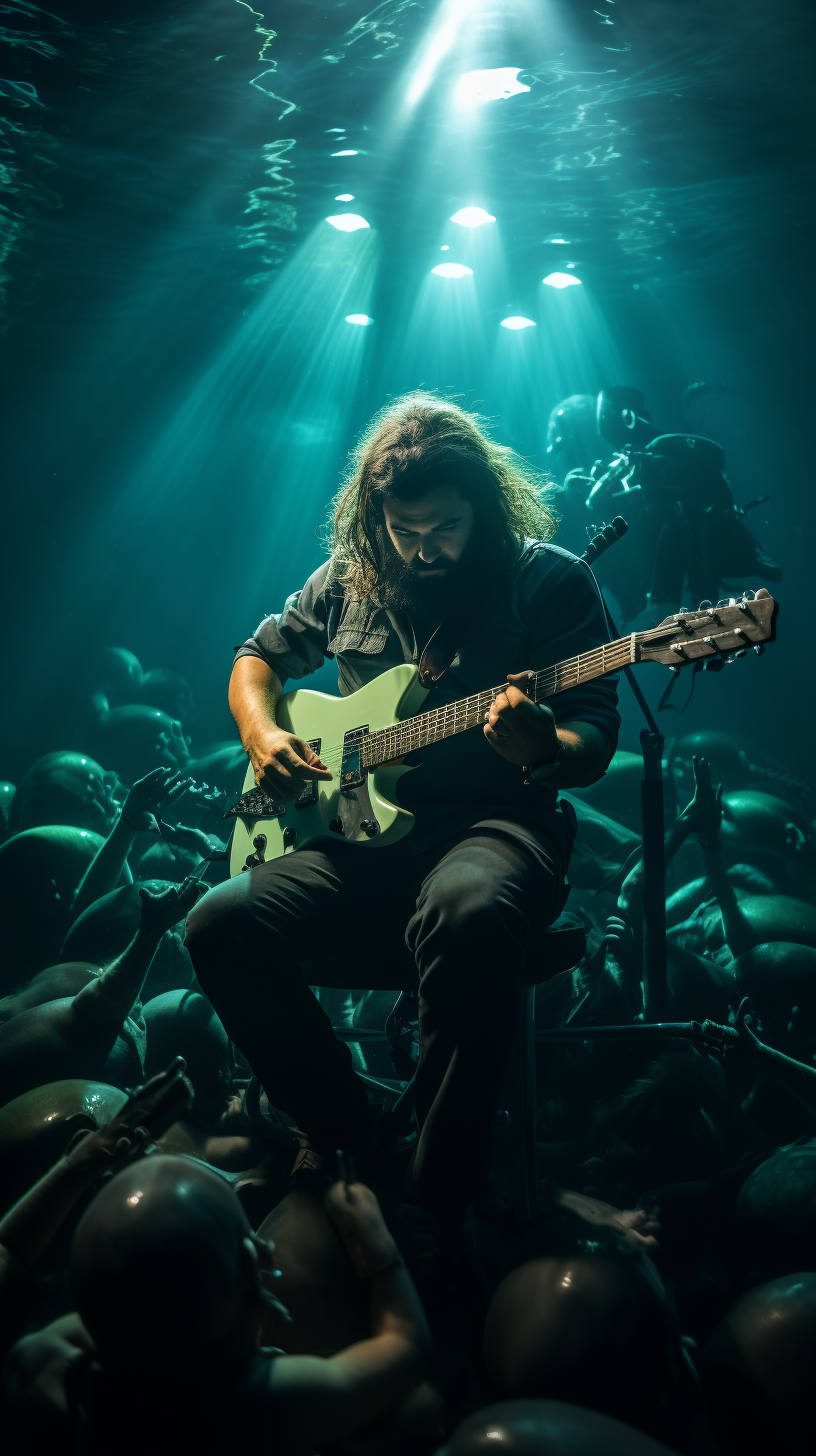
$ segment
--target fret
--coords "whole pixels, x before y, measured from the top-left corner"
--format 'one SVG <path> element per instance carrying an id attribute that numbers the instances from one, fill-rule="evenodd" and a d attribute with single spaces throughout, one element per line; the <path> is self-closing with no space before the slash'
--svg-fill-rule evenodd
<path id="1" fill-rule="evenodd" d="M 486 715 L 495 699 L 508 685 L 503 684 L 440 707 L 426 711 L 402 722 L 366 735 L 361 749 L 363 766 L 368 768 L 400 758 L 414 750 L 484 723 Z M 534 702 L 541 702 L 580 683 L 602 676 L 628 663 L 633 649 L 633 638 L 627 637 L 536 672 L 531 680 L 529 694 Z M 647 634 L 634 634 L 639 638 Z"/>

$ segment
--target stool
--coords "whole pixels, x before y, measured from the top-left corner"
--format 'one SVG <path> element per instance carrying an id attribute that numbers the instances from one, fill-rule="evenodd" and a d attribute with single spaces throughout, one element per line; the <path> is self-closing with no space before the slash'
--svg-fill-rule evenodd
<path id="1" fill-rule="evenodd" d="M 561 916 L 545 931 L 539 942 L 541 953 L 537 965 L 531 965 L 523 977 L 522 1008 L 519 1033 L 520 1043 L 520 1092 L 525 1181 L 523 1197 L 523 1217 L 531 1219 L 537 1215 L 538 1204 L 537 1107 L 535 998 L 536 987 L 577 966 L 586 953 L 586 928 L 578 917 L 570 912 L 562 912 Z"/>
<path id="2" fill-rule="evenodd" d="M 586 952 L 586 930 L 576 915 L 566 911 L 536 939 L 535 959 L 530 959 L 522 979 L 522 1000 L 518 1039 L 518 1094 L 510 1097 L 518 1112 L 509 1111 L 509 1123 L 517 1122 L 522 1136 L 524 1171 L 521 1213 L 524 1218 L 534 1218 L 538 1207 L 535 988 L 579 963 Z M 415 996 L 418 983 L 416 965 L 404 945 L 401 952 L 388 957 L 388 964 L 361 971 L 359 958 L 340 957 L 332 961 L 328 975 L 326 961 L 301 963 L 308 984 L 343 989 L 351 987 L 376 990 L 392 990 L 399 994 L 382 1030 L 352 1027 L 334 1027 L 335 1033 L 344 1042 L 389 1041 L 393 1063 L 395 1059 L 393 1042 L 400 1037 L 399 1025 Z M 392 1107 L 402 1106 L 407 1112 L 410 1096 L 411 1079 L 399 1076 L 390 1079 L 357 1073 L 372 1090 L 384 1092 L 394 1099 Z M 514 1058 L 511 1053 L 509 1083 L 513 1080 Z"/>

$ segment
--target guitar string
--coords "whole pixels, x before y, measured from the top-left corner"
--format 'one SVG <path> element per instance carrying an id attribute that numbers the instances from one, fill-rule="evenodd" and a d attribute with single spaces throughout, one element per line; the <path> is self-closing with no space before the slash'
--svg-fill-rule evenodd
<path id="1" fill-rule="evenodd" d="M 423 737 L 424 741 L 415 745 L 420 747 L 454 734 L 443 731 L 452 726 L 463 732 L 484 720 L 483 709 L 508 687 L 506 683 L 422 713 L 364 736 L 364 757 L 366 747 L 378 745 L 397 748 L 397 744 L 387 744 L 388 737 Z M 577 657 L 541 670 L 533 675 L 536 680 L 536 695 L 544 687 L 550 687 L 550 681 L 543 685 L 539 679 L 550 678 L 553 691 L 543 692 L 543 696 L 551 696 L 579 684 L 586 668 L 602 663 L 606 672 L 613 671 L 631 658 L 630 639 L 626 638 L 590 651 Z M 344 744 L 336 744 L 320 751 L 321 760 L 329 766 L 331 760 L 341 763 L 346 750 Z M 605 657 L 613 647 L 621 661 L 612 657 L 607 665 Z M 402 754 L 411 751 L 410 746 L 402 748 Z M 364 767 L 375 767 L 378 763 L 366 763 Z M 390 759 L 378 759 L 380 765 Z M 567 681 L 574 673 L 574 681 Z"/>
<path id="2" fill-rule="evenodd" d="M 435 709 L 429 710 L 365 736 L 362 741 L 365 768 L 376 767 L 413 750 L 476 726 L 487 717 L 485 710 L 509 684 L 505 683 Z M 605 672 L 613 671 L 631 661 L 630 639 L 622 639 L 617 643 L 606 644 L 607 661 L 603 649 L 595 649 L 576 658 L 535 673 L 535 701 L 552 696 L 579 684 L 582 679 L 600 675 L 595 671 L 585 672 L 602 664 Z M 341 763 L 346 750 L 343 744 L 335 744 L 320 752 L 321 759 L 329 768 L 332 762 Z M 387 757 L 379 757 L 379 750 L 387 751 Z M 371 749 L 377 750 L 377 759 L 372 758 Z"/>
<path id="3" fill-rule="evenodd" d="M 413 716 L 364 736 L 362 743 L 363 768 L 377 767 L 409 752 L 476 726 L 486 718 L 485 710 L 509 684 L 505 683 Z M 597 677 L 627 664 L 631 659 L 631 636 L 614 641 L 534 673 L 536 702 L 580 684 L 582 677 Z M 339 766 L 346 751 L 345 744 L 336 744 L 320 751 L 321 760 L 329 767 L 333 761 Z M 665 635 L 670 629 L 660 626 L 637 634 L 637 646 Z M 387 758 L 379 758 L 379 749 L 393 751 Z M 378 757 L 372 760 L 371 749 L 378 749 Z M 600 663 L 602 670 L 601 675 L 595 670 Z"/>

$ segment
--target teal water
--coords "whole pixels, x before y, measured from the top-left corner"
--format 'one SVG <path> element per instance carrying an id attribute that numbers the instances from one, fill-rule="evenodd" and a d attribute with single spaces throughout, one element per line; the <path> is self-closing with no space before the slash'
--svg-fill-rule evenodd
<path id="1" fill-rule="evenodd" d="M 807 773 L 810 750 L 796 724 L 809 694 L 808 582 L 811 569 L 812 83 L 808 8 L 795 3 L 555 3 L 353 3 L 250 5 L 237 1 L 60 4 L 50 12 L 13 0 L 3 8 L 6 463 L 3 678 L 18 706 L 3 728 L 7 775 L 53 745 L 53 717 L 101 646 L 128 645 L 148 665 L 174 666 L 194 683 L 199 743 L 230 731 L 223 694 L 232 648 L 321 561 L 320 522 L 358 428 L 390 395 L 422 385 L 452 393 L 490 418 L 498 436 L 544 467 L 547 414 L 561 397 L 624 382 L 643 389 L 660 429 L 694 431 L 722 442 L 736 501 L 771 494 L 750 523 L 784 573 L 779 644 L 763 659 L 703 685 L 687 714 L 688 727 L 741 724 Z M 466 101 L 481 84 L 461 77 L 501 68 L 516 76 L 514 95 Z M 496 220 L 468 229 L 450 218 L 476 206 Z M 716 386 L 686 409 L 682 391 L 699 379 Z M 351 212 L 369 225 L 342 232 L 325 220 Z M 561 290 L 541 283 L 555 271 L 581 280 Z M 446 261 L 472 270 L 458 279 L 432 273 Z M 629 746 L 638 725 L 627 706 L 623 743 Z M 506 317 L 530 320 L 524 329 L 501 328 Z"/>

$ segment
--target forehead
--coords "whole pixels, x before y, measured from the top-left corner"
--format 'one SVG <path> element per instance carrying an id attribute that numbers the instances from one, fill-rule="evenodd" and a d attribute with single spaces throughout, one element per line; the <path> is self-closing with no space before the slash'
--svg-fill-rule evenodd
<path id="1" fill-rule="evenodd" d="M 393 498 L 384 500 L 384 512 L 388 520 L 414 526 L 427 526 L 461 514 L 470 509 L 469 503 L 455 487 L 447 488 L 439 487 L 416 499 L 405 501 Z"/>

